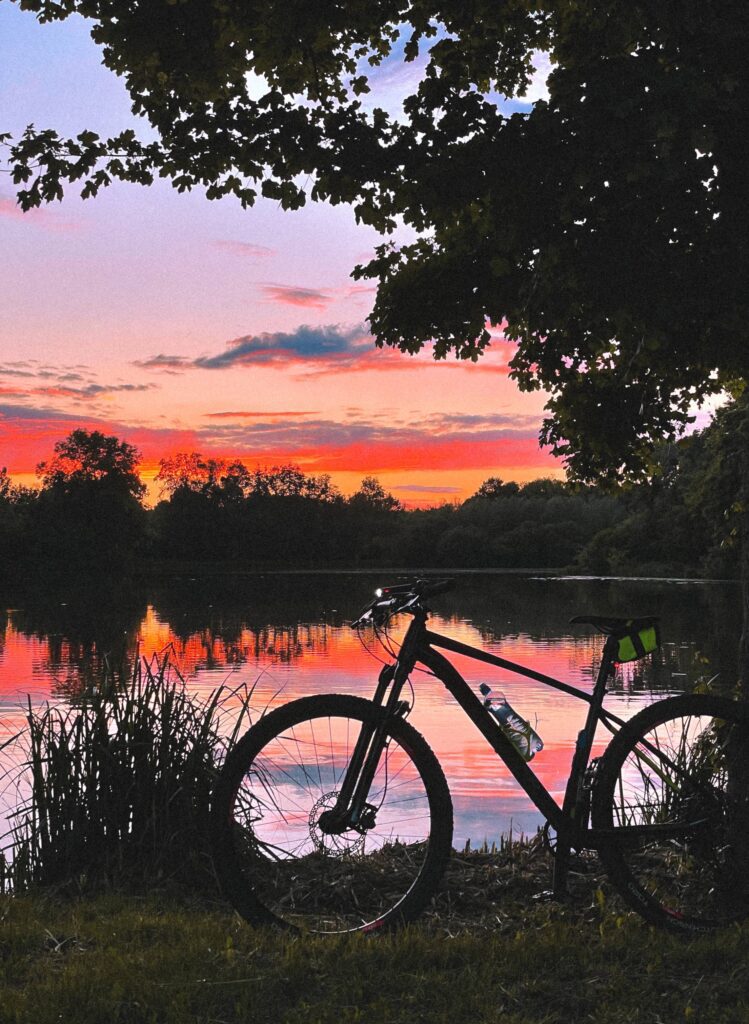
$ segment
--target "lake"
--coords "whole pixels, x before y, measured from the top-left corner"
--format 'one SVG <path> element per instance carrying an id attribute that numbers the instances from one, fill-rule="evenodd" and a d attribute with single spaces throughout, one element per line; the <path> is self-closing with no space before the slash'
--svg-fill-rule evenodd
<path id="1" fill-rule="evenodd" d="M 204 697 L 219 685 L 251 688 L 254 713 L 300 696 L 322 692 L 372 693 L 384 652 L 367 637 L 368 652 L 348 623 L 370 599 L 375 587 L 408 578 L 402 572 L 273 573 L 200 576 L 183 575 L 131 583 L 57 588 L 37 584 L 14 590 L 0 588 L 0 743 L 23 727 L 23 701 L 66 700 L 99 683 L 107 665 L 133 664 L 135 657 L 167 653 L 196 695 Z M 735 651 L 740 629 L 739 589 L 736 583 L 559 577 L 534 573 L 460 572 L 450 593 L 435 598 L 431 628 L 591 691 L 603 641 L 587 627 L 569 626 L 573 614 L 660 615 L 663 644 L 656 657 L 621 667 L 609 690 L 606 706 L 625 719 L 656 698 L 691 689 L 699 679 L 718 674 L 728 687 L 735 673 Z M 541 820 L 471 722 L 467 720 L 438 682 L 423 672 L 413 676 L 415 702 L 409 720 L 424 734 L 444 767 L 455 803 L 455 846 L 497 840 L 502 833 L 533 833 Z M 545 785 L 561 799 L 576 736 L 584 720 L 586 704 L 540 684 L 450 656 L 473 686 L 485 680 L 531 722 L 545 744 L 532 763 Z"/>

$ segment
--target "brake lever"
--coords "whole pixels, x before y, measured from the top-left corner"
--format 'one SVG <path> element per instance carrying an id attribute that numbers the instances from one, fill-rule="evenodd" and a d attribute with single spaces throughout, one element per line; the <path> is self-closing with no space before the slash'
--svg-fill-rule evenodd
<path id="1" fill-rule="evenodd" d="M 390 598 L 385 600 L 377 599 L 364 609 L 357 618 L 351 624 L 352 628 L 357 628 L 366 624 L 373 624 L 377 625 L 387 617 L 385 611 L 395 604 L 395 599 Z M 375 614 L 379 608 L 381 610 L 380 614 Z"/>
<path id="2" fill-rule="evenodd" d="M 396 605 L 396 601 L 393 597 L 385 600 L 378 600 L 373 606 L 371 610 L 371 620 L 376 626 L 384 623 L 392 612 L 393 607 Z"/>

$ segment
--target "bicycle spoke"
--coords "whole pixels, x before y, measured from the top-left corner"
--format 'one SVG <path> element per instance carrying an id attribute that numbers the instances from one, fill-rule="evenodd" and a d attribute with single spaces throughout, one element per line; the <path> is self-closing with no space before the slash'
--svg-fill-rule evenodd
<path id="1" fill-rule="evenodd" d="M 245 828 L 233 844 L 233 858 L 256 899 L 277 916 L 307 929 L 338 930 L 357 928 L 390 912 L 404 900 L 423 871 L 433 838 L 432 808 L 424 780 L 411 752 L 390 735 L 374 774 L 360 828 L 346 827 L 324 831 L 320 824 L 323 813 L 336 808 L 340 787 L 363 723 L 345 715 L 329 714 L 292 721 L 268 737 L 246 768 L 232 799 L 234 819 Z M 448 852 L 443 837 L 442 857 Z M 369 705 L 353 700 L 356 707 Z M 400 731 L 411 728 L 398 723 Z"/>
<path id="2" fill-rule="evenodd" d="M 625 897 L 651 921 L 687 930 L 706 930 L 733 919 L 745 917 L 749 909 L 743 841 L 739 837 L 747 805 L 746 793 L 741 797 L 729 795 L 729 782 L 738 764 L 731 761 L 728 737 L 748 733 L 740 712 L 731 702 L 703 696 L 686 696 L 660 702 L 640 714 L 641 735 L 611 743 L 615 752 L 604 760 L 594 804 L 594 819 L 606 829 L 611 825 L 611 842 L 601 852 L 607 867 Z"/>

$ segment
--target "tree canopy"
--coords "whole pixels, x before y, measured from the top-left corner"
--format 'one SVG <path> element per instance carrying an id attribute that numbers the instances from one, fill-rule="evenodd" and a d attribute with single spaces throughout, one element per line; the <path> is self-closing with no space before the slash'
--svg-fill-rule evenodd
<path id="1" fill-rule="evenodd" d="M 360 507 L 371 512 L 386 512 L 401 511 L 403 507 L 401 502 L 393 495 L 385 490 L 376 477 L 366 475 L 362 480 L 358 491 L 353 494 L 349 500 L 350 504 Z"/>
<path id="2" fill-rule="evenodd" d="M 373 477 L 367 476 L 347 499 L 323 486 L 325 479 L 306 475 L 298 466 L 251 467 L 184 451 L 160 461 L 164 497 L 150 509 L 122 483 L 94 473 L 50 479 L 36 490 L 20 486 L 0 467 L 0 573 L 19 576 L 111 570 L 126 574 L 129 568 L 160 570 L 175 562 L 184 568 L 201 564 L 247 570 L 405 566 L 438 569 L 560 567 L 605 574 L 734 576 L 736 572 L 737 517 L 725 512 L 736 508 L 738 483 L 735 465 L 744 442 L 734 407 L 725 407 L 709 427 L 659 451 L 663 472 L 648 483 L 611 491 L 541 479 L 520 485 L 490 477 L 465 502 L 408 510 Z M 56 444 L 48 466 L 90 439 L 88 431 L 76 431 Z M 135 449 L 113 437 L 111 448 L 128 453 Z"/>
<path id="3" fill-rule="evenodd" d="M 506 336 L 517 343 L 511 371 L 522 388 L 545 387 L 551 394 L 543 436 L 579 479 L 635 477 L 649 469 L 652 444 L 685 425 L 693 401 L 724 388 L 741 391 L 749 362 L 745 332 L 749 309 L 749 170 L 742 151 L 749 121 L 749 8 L 738 0 L 688 0 L 675 6 L 650 0 L 579 3 L 544 0 L 452 0 L 436 5 L 420 0 L 388 0 L 375 4 L 285 2 L 230 6 L 218 0 L 161 0 L 136 6 L 121 0 L 23 0 L 42 22 L 79 14 L 90 20 L 106 66 L 125 79 L 134 107 L 155 129 L 156 141 L 140 142 L 130 128 L 109 140 L 85 130 L 72 140 L 32 127 L 12 147 L 11 161 L 24 207 L 61 196 L 64 183 L 79 180 L 86 196 L 117 178 L 146 182 L 165 175 L 179 190 L 203 185 L 211 199 L 231 193 L 250 205 L 259 193 L 294 209 L 310 198 L 352 203 L 358 218 L 386 232 L 402 219 L 420 234 L 412 245 L 380 247 L 377 258 L 356 272 L 380 283 L 371 324 L 377 342 L 412 352 L 433 343 L 435 355 L 475 359 L 490 341 L 486 323 L 504 324 Z M 401 60 L 421 69 L 398 117 L 376 106 L 377 66 Z M 540 51 L 549 55 L 548 98 L 511 113 L 500 98 L 524 94 Z"/>
<path id="4" fill-rule="evenodd" d="M 146 490 L 138 475 L 139 452 L 134 446 L 111 435 L 106 435 L 99 431 L 89 431 L 83 428 L 76 428 L 67 437 L 55 443 L 53 459 L 41 462 L 37 467 L 37 474 L 46 490 L 65 490 L 87 484 L 107 485 L 119 488 L 134 498 L 140 499 Z"/>
<path id="5" fill-rule="evenodd" d="M 378 281 L 370 322 L 376 342 L 413 353 L 430 344 L 435 356 L 476 360 L 490 342 L 489 324 L 500 325 L 515 348 L 510 371 L 521 388 L 548 390 L 547 416 L 541 435 L 578 481 L 639 479 L 654 471 L 654 445 L 680 433 L 696 402 L 725 390 L 744 398 L 737 408 L 746 416 L 749 363 L 749 164 L 744 155 L 749 126 L 749 6 L 741 0 L 507 0 L 380 0 L 376 3 L 291 0 L 239 5 L 219 0 L 105 0 L 21 0 L 43 22 L 78 14 L 90 20 L 106 66 L 124 79 L 136 113 L 147 118 L 149 141 L 139 141 L 131 128 L 107 140 L 85 130 L 67 141 L 51 129 L 30 129 L 10 144 L 10 163 L 24 209 L 61 197 L 65 185 L 77 180 L 88 197 L 115 178 L 148 183 L 159 174 L 182 190 L 202 185 L 211 199 L 231 194 L 250 206 L 260 193 L 293 210 L 310 198 L 351 204 L 360 220 L 387 234 L 402 222 L 414 229 L 417 240 L 399 247 L 386 241 L 355 275 Z M 377 68 L 400 61 L 414 68 L 400 112 L 389 112 L 376 102 Z M 742 662 L 749 681 L 749 454 L 741 451 L 745 627 Z M 502 98 L 524 96 L 540 53 L 551 61 L 546 96 L 520 109 Z"/>
<path id="6" fill-rule="evenodd" d="M 155 479 L 164 494 L 171 495 L 181 489 L 194 492 L 213 493 L 219 491 L 228 495 L 244 495 L 249 486 L 250 476 L 243 464 L 236 462 L 227 464 L 226 460 L 220 458 L 204 457 L 198 452 L 178 452 L 173 455 L 160 459 L 158 472 Z"/>

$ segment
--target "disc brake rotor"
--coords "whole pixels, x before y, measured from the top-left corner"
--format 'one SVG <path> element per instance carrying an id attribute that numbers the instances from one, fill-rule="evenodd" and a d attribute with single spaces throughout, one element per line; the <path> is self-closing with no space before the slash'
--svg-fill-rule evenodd
<path id="1" fill-rule="evenodd" d="M 338 791 L 331 791 L 321 796 L 311 808 L 309 816 L 309 835 L 315 849 L 318 853 L 330 856 L 356 855 L 364 851 L 365 835 L 352 829 L 340 834 L 326 834 L 320 828 L 318 822 L 322 813 L 333 808 L 338 797 Z"/>

